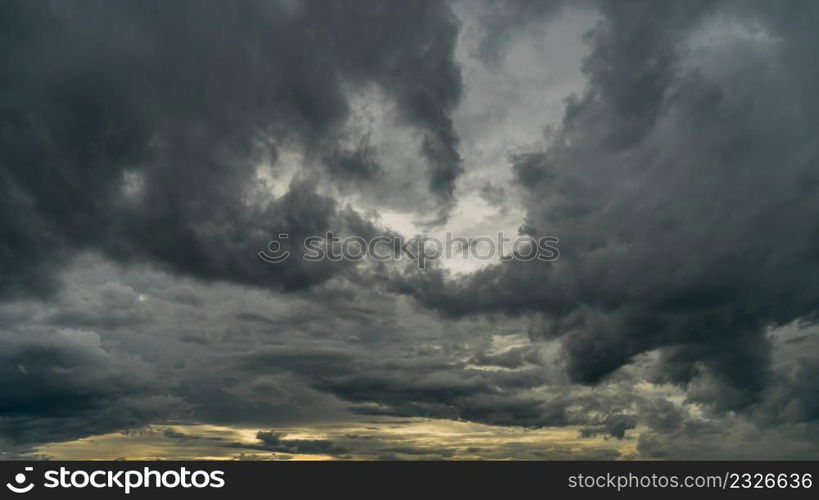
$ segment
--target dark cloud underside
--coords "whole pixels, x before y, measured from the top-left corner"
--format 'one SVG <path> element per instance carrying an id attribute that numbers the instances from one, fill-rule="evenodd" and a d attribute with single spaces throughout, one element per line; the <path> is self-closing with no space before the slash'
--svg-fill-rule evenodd
<path id="1" fill-rule="evenodd" d="M 817 306 L 819 302 L 819 72 L 819 3 L 808 1 L 412 1 L 4 1 L 0 7 L 0 441 L 8 458 L 51 444 L 141 427 L 148 441 L 251 457 L 324 456 L 336 458 L 817 458 L 819 438 Z M 560 238 L 558 261 L 498 262 L 461 275 L 436 262 L 423 271 L 400 263 L 309 262 L 298 258 L 273 266 L 256 257 L 276 234 L 290 234 L 284 246 L 299 254 L 303 238 L 328 232 L 370 237 L 406 226 L 447 229 L 455 218 L 481 230 L 519 213 L 520 233 Z M 573 70 L 581 80 L 564 98 L 553 123 L 537 123 L 532 136 L 515 136 L 535 119 L 505 111 L 552 85 Z M 476 445 L 437 442 L 432 428 L 447 423 L 462 425 Z M 578 55 L 575 68 L 556 66 L 534 74 L 550 51 Z M 540 117 L 550 105 L 535 97 L 522 110 Z M 578 32 L 577 41 L 547 38 L 558 28 Z M 209 425 L 253 431 L 211 436 Z M 399 433 L 411 425 L 428 425 L 427 434 Z M 174 424 L 201 432 L 145 427 Z M 330 431 L 299 435 L 311 425 Z"/>
<path id="2" fill-rule="evenodd" d="M 263 286 L 297 288 L 324 281 L 332 271 L 325 266 L 260 267 L 252 258 L 271 234 L 286 233 L 297 236 L 363 226 L 353 213 L 339 213 L 334 201 L 315 193 L 306 179 L 285 197 L 261 207 L 247 207 L 257 162 L 267 159 L 275 164 L 279 145 L 296 142 L 311 150 L 333 150 L 348 108 L 344 86 L 377 85 L 395 100 L 404 120 L 424 130 L 423 155 L 427 160 L 418 173 L 445 210 L 451 203 L 454 183 L 461 169 L 456 137 L 449 114 L 461 95 L 461 77 L 452 57 L 457 25 L 446 5 L 436 2 L 385 5 L 381 2 L 241 2 L 228 5 L 218 2 L 6 2 L 2 8 L 2 79 L 0 87 L 2 190 L 3 269 L 0 294 L 45 293 L 53 288 L 50 274 L 77 249 L 97 249 L 118 260 L 151 260 L 176 272 Z M 334 175 L 355 175 L 354 158 L 326 163 Z M 375 171 L 358 167 L 358 177 L 370 177 Z"/>

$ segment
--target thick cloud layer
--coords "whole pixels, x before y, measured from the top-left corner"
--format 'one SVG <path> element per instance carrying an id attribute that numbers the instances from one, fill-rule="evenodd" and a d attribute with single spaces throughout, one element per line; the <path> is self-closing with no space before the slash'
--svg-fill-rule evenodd
<path id="1" fill-rule="evenodd" d="M 275 287 L 298 288 L 323 281 L 333 272 L 325 266 L 261 266 L 250 258 L 279 232 L 302 237 L 330 230 L 359 232 L 368 230 L 353 212 L 340 213 L 334 201 L 317 194 L 312 187 L 319 172 L 306 172 L 288 194 L 273 201 L 254 195 L 257 165 L 266 162 L 277 169 L 278 151 L 284 147 L 306 148 L 310 155 L 325 159 L 332 175 L 356 175 L 359 182 L 375 175 L 372 170 L 350 168 L 356 158 L 333 160 L 348 108 L 345 87 L 376 85 L 397 103 L 402 119 L 423 130 L 422 161 L 417 173 L 437 200 L 442 218 L 452 201 L 454 183 L 461 169 L 449 113 L 460 97 L 461 79 L 452 55 L 457 26 L 446 5 L 433 1 L 385 6 L 379 2 L 240 2 L 227 6 L 219 2 L 71 2 L 56 4 L 9 2 L 2 7 L 2 66 L 0 150 L 3 242 L 1 294 L 45 293 L 52 289 L 51 273 L 77 249 L 97 249 L 118 260 L 150 260 L 175 271 L 200 277 Z"/>
<path id="2" fill-rule="evenodd" d="M 90 428 L 95 432 L 108 432 L 144 425 L 156 418 L 168 416 L 184 408 L 184 404 L 177 398 L 163 394 L 162 383 L 150 365 L 135 357 L 110 353 L 101 346 L 99 336 L 92 332 L 77 330 L 27 330 L 4 332 L 0 341 L 2 348 L 2 369 L 0 435 L 2 439 L 16 445 L 54 440 L 74 439 L 87 436 Z"/>
<path id="3" fill-rule="evenodd" d="M 812 2 L 789 4 L 726 1 L 385 2 L 381 1 L 249 2 L 5 2 L 0 9 L 0 434 L 6 457 L 51 453 L 55 444 L 88 436 L 104 441 L 126 428 L 170 457 L 183 455 L 277 458 L 306 455 L 339 458 L 816 458 L 819 276 L 819 105 L 816 100 L 819 8 Z M 364 236 L 446 224 L 477 234 L 522 214 L 520 233 L 560 238 L 558 261 L 508 261 L 456 276 L 441 262 L 420 270 L 404 263 L 311 262 L 298 258 L 273 266 L 256 257 L 278 233 L 290 234 L 284 246 L 298 255 L 303 237 L 331 232 Z M 540 87 L 582 78 L 549 123 L 550 98 Z M 577 37 L 554 49 L 556 28 Z M 543 62 L 551 62 L 543 72 L 523 71 Z M 545 58 L 550 49 L 576 58 Z"/>
<path id="4" fill-rule="evenodd" d="M 722 409 L 743 408 L 758 401 L 771 378 L 768 327 L 817 319 L 819 198 L 817 194 L 817 110 L 811 95 L 819 80 L 807 54 L 816 50 L 819 39 L 804 20 L 818 18 L 813 4 L 801 8 L 726 2 L 602 2 L 600 23 L 587 35 L 593 49 L 584 64 L 589 88 L 570 100 L 560 132 L 540 150 L 513 157 L 513 168 L 526 191 L 528 215 L 522 230 L 533 235 L 558 235 L 561 240 L 561 258 L 551 266 L 525 262 L 510 262 L 455 282 L 429 275 L 409 278 L 404 287 L 430 306 L 455 315 L 478 312 L 536 313 L 542 317 L 535 335 L 561 337 L 573 380 L 594 384 L 643 353 L 660 348 L 663 356 L 655 380 L 687 385 L 700 373 L 714 377 L 715 389 L 700 396 Z"/>

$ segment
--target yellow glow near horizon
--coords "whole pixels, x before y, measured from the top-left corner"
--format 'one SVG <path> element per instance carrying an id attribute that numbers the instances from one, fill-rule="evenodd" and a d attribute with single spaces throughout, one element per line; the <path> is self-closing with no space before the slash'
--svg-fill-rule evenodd
<path id="1" fill-rule="evenodd" d="M 517 456 L 511 450 L 524 450 L 521 458 L 549 459 L 551 452 L 556 459 L 565 459 L 576 453 L 580 459 L 588 452 L 606 450 L 627 459 L 636 456 L 636 442 L 633 438 L 624 440 L 580 437 L 579 427 L 532 429 L 496 426 L 449 420 L 411 420 L 356 423 L 309 427 L 277 428 L 276 432 L 286 433 L 285 440 L 325 440 L 342 444 L 351 451 L 342 458 L 357 460 L 374 459 L 387 452 L 394 452 L 395 458 L 421 459 L 438 457 L 441 449 L 449 450 L 448 459 L 509 459 Z M 260 429 L 209 425 L 156 425 L 133 431 L 104 434 L 67 442 L 46 444 L 37 448 L 30 454 L 58 460 L 150 460 L 154 459 L 175 460 L 222 460 L 243 459 L 266 460 L 331 460 L 337 457 L 321 453 L 289 453 L 260 449 L 261 442 L 256 436 Z"/>

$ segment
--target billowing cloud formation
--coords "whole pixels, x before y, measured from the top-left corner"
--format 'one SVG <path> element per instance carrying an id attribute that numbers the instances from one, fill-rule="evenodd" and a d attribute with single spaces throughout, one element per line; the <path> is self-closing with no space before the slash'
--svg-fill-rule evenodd
<path id="1" fill-rule="evenodd" d="M 0 9 L 0 367 L 0 436 L 7 456 L 82 452 L 81 437 L 117 442 L 115 431 L 138 428 L 127 438 L 156 444 L 158 456 L 190 456 L 378 458 L 816 458 L 819 267 L 818 87 L 818 6 L 730 1 L 510 1 L 494 2 L 147 2 L 6 2 Z M 309 262 L 298 258 L 273 266 L 255 257 L 277 233 L 288 233 L 292 251 L 304 237 L 332 232 L 365 236 L 444 222 L 477 234 L 522 213 L 521 233 L 560 237 L 558 261 L 508 261 L 456 276 L 441 262 L 422 270 L 393 263 Z M 549 51 L 569 54 L 545 69 L 571 75 L 559 81 L 532 70 Z M 558 107 L 541 88 L 556 82 L 574 89 Z M 567 49 L 545 46 L 544 34 L 560 27 Z"/>
<path id="2" fill-rule="evenodd" d="M 5 332 L 0 340 L 2 366 L 0 436 L 16 445 L 54 440 L 74 439 L 88 435 L 89 428 L 98 433 L 143 425 L 159 417 L 165 417 L 183 408 L 184 404 L 176 398 L 163 394 L 160 380 L 150 365 L 132 356 L 119 355 L 106 351 L 100 344 L 100 337 L 94 333 L 80 330 L 39 331 L 35 329 Z"/>
<path id="3" fill-rule="evenodd" d="M 600 22 L 588 35 L 592 50 L 583 64 L 589 87 L 569 101 L 560 131 L 541 149 L 513 157 L 513 168 L 526 192 L 527 218 L 522 230 L 533 235 L 557 234 L 561 239 L 561 258 L 552 266 L 513 261 L 454 282 L 428 275 L 410 279 L 406 287 L 430 306 L 452 314 L 493 311 L 538 314 L 542 319 L 535 334 L 562 339 L 571 378 L 593 385 L 640 354 L 660 348 L 662 356 L 655 380 L 685 385 L 702 373 L 713 377 L 714 390 L 695 395 L 724 409 L 743 408 L 758 401 L 771 379 L 768 328 L 796 321 L 815 322 L 817 311 L 819 201 L 816 168 L 819 152 L 816 147 L 817 109 L 811 95 L 819 80 L 807 56 L 818 48 L 819 38 L 804 20 L 817 18 L 816 6 L 792 7 L 726 2 L 602 2 Z"/>
<path id="4" fill-rule="evenodd" d="M 253 204 L 257 166 L 266 162 L 276 171 L 281 147 L 301 147 L 322 159 L 315 151 L 335 151 L 349 110 L 345 86 L 378 86 L 396 103 L 402 119 L 424 131 L 419 172 L 443 211 L 451 204 L 455 179 L 461 170 L 456 136 L 448 115 L 460 96 L 461 80 L 452 56 L 457 26 L 446 5 L 433 1 L 387 7 L 378 2 L 242 2 L 228 6 L 215 2 L 66 2 L 56 5 L 10 2 L 3 5 L 3 62 L 0 196 L 3 200 L 1 294 L 43 293 L 53 289 L 52 272 L 77 249 L 95 249 L 121 261 L 150 260 L 182 274 L 265 286 L 297 288 L 320 282 L 332 273 L 326 266 L 261 266 L 250 258 L 276 233 L 303 237 L 328 230 L 360 232 L 367 229 L 354 212 L 340 212 L 334 201 L 316 193 L 307 171 L 286 196 Z M 333 175 L 375 176 L 373 169 L 353 167 L 356 157 L 326 162 Z"/>

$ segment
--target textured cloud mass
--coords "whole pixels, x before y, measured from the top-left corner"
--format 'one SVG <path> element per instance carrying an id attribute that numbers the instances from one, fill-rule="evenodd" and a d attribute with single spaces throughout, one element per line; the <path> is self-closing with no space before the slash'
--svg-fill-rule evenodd
<path id="1" fill-rule="evenodd" d="M 815 156 L 816 111 L 809 96 L 816 83 L 816 69 L 796 62 L 819 43 L 797 20 L 817 15 L 810 8 L 774 10 L 769 5 L 651 2 L 643 4 L 601 4 L 603 18 L 588 35 L 593 50 L 583 64 L 590 85 L 570 100 L 559 132 L 541 150 L 513 156 L 513 169 L 525 190 L 527 214 L 524 230 L 533 234 L 558 234 L 562 240 L 561 259 L 553 267 L 514 261 L 453 283 L 440 282 L 430 287 L 427 275 L 412 286 L 428 305 L 456 315 L 478 311 L 532 312 L 543 315 L 536 334 L 561 338 L 573 380 L 593 384 L 642 353 L 661 348 L 662 359 L 656 379 L 684 385 L 704 371 L 713 377 L 719 394 L 709 394 L 722 409 L 735 409 L 754 403 L 771 379 L 768 328 L 816 318 L 818 254 Z"/>
<path id="2" fill-rule="evenodd" d="M 137 457 L 354 458 L 817 458 L 819 437 L 817 305 L 819 301 L 819 139 L 817 4 L 715 1 L 505 1 L 499 2 L 272 1 L 208 2 L 3 2 L 0 11 L 0 441 L 4 456 L 88 457 L 84 446 Z M 421 270 L 398 262 L 264 262 L 256 256 L 277 234 L 288 233 L 284 246 L 296 253 L 304 237 L 332 232 L 366 237 L 425 229 L 491 236 L 510 227 L 525 235 L 559 237 L 560 259 L 495 262 L 458 274 L 443 261 Z"/>
<path id="3" fill-rule="evenodd" d="M 235 259 L 236 252 L 253 256 L 273 232 L 303 235 L 361 225 L 353 213 L 339 213 L 335 202 L 316 193 L 311 178 L 322 172 L 305 173 L 288 195 L 262 204 L 252 204 L 257 164 L 266 161 L 277 169 L 277 152 L 284 147 L 303 147 L 312 152 L 326 150 L 332 175 L 354 175 L 377 183 L 370 170 L 353 167 L 360 152 L 338 158 L 336 147 L 349 106 L 344 86 L 378 86 L 396 103 L 402 119 L 424 132 L 417 176 L 445 208 L 451 201 L 454 182 L 461 168 L 456 150 L 457 139 L 448 115 L 460 96 L 461 82 L 452 56 L 456 23 L 444 4 L 425 2 L 386 8 L 377 2 L 299 3 L 243 2 L 227 7 L 218 2 L 171 3 L 161 2 L 65 2 L 55 6 L 12 1 L 3 6 L 3 197 L 3 294 L 48 291 L 52 267 L 78 249 L 93 248 L 121 261 L 150 259 L 175 271 L 202 277 L 273 286 L 297 287 L 322 281 L 331 271 L 325 268 L 268 267 L 262 274 L 252 259 Z"/>

